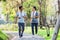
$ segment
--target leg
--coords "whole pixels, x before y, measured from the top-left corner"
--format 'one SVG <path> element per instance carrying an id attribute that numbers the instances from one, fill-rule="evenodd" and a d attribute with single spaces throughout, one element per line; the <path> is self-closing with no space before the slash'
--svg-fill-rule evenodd
<path id="1" fill-rule="evenodd" d="M 31 23 L 32 33 L 34 36 L 34 23 Z"/>
<path id="2" fill-rule="evenodd" d="M 37 35 L 38 27 L 38 23 L 35 23 L 35 32 Z"/>
<path id="3" fill-rule="evenodd" d="M 22 36 L 24 31 L 24 26 L 25 26 L 23 22 L 21 26 L 22 26 Z"/>
<path id="4" fill-rule="evenodd" d="M 20 23 L 18 23 L 19 29 L 19 36 L 21 36 L 21 27 Z"/>

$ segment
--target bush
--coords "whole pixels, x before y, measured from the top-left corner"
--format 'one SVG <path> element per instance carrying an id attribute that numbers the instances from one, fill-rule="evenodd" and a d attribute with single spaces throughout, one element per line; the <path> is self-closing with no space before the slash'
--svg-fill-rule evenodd
<path id="1" fill-rule="evenodd" d="M 4 34 L 1 30 L 0 33 L 0 40 L 7 40 L 8 38 L 6 34 Z"/>
<path id="2" fill-rule="evenodd" d="M 5 2 L 7 0 L 0 0 L 0 1 L 4 1 Z"/>
<path id="3" fill-rule="evenodd" d="M 26 26 L 30 26 L 30 20 L 27 20 L 26 25 Z"/>
<path id="4" fill-rule="evenodd" d="M 0 40 L 4 40 L 1 38 L 0 36 Z"/>

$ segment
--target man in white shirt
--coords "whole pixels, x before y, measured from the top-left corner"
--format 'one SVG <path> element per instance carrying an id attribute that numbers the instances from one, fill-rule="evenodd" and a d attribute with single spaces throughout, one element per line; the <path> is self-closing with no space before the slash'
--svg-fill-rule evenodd
<path id="1" fill-rule="evenodd" d="M 27 18 L 25 17 L 27 17 L 25 12 L 23 10 L 23 6 L 19 6 L 19 11 L 17 13 L 18 22 L 19 30 L 19 37 L 22 37 L 23 36 L 24 28 L 25 24 L 24 26 L 25 22 L 24 20 Z"/>

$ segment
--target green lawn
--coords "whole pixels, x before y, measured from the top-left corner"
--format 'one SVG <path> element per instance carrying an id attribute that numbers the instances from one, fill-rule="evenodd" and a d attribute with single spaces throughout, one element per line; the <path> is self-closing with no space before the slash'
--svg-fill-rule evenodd
<path id="1" fill-rule="evenodd" d="M 8 38 L 6 34 L 1 31 L 0 32 L 0 40 L 7 40 L 7 38 Z"/>
<path id="2" fill-rule="evenodd" d="M 46 40 L 51 40 L 52 35 L 54 30 L 52 29 L 54 28 L 50 28 L 50 36 L 48 38 L 47 35 L 46 28 L 43 29 L 45 30 L 43 30 L 39 28 L 38 29 L 38 35 L 44 37 L 45 39 Z M 11 24 L 13 25 L 3 25 L 7 27 L 1 28 L 0 27 L 1 30 L 8 31 L 18 31 L 18 26 L 15 24 Z M 25 27 L 25 31 L 23 32 L 31 34 L 31 28 L 32 27 L 29 26 Z M 57 40 L 60 40 L 60 32 L 59 32 Z"/>
<path id="3" fill-rule="evenodd" d="M 51 36 L 47 37 L 46 29 L 42 30 L 43 29 L 38 28 L 38 35 L 44 37 L 45 39 L 46 40 L 51 40 L 52 35 L 54 30 L 51 28 L 50 29 L 50 35 Z M 29 27 L 25 27 L 25 33 L 27 33 L 31 34 L 31 28 Z M 60 40 L 60 32 L 59 32 L 57 40 Z"/>

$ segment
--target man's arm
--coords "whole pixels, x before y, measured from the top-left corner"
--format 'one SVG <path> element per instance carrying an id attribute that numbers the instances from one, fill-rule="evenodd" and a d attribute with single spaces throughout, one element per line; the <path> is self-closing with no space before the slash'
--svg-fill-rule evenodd
<path id="1" fill-rule="evenodd" d="M 37 12 L 35 18 L 39 18 L 39 14 Z"/>
<path id="2" fill-rule="evenodd" d="M 35 18 L 38 18 L 40 16 L 35 16 Z"/>
<path id="3" fill-rule="evenodd" d="M 20 17 L 16 16 L 17 19 L 20 19 Z"/>
<path id="4" fill-rule="evenodd" d="M 32 11 L 30 17 L 31 15 L 30 20 L 31 23 L 32 21 L 32 17 L 33 19 L 32 13 Z"/>
<path id="5" fill-rule="evenodd" d="M 27 16 L 23 16 L 24 19 L 27 20 Z"/>
<path id="6" fill-rule="evenodd" d="M 25 13 L 23 17 L 26 21 L 27 18 L 27 14 Z"/>
<path id="7" fill-rule="evenodd" d="M 20 19 L 18 12 L 16 14 L 16 20 Z"/>

